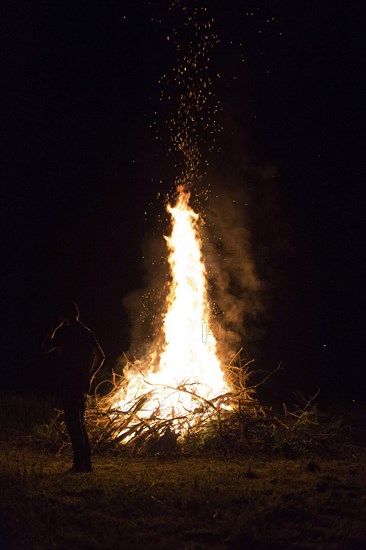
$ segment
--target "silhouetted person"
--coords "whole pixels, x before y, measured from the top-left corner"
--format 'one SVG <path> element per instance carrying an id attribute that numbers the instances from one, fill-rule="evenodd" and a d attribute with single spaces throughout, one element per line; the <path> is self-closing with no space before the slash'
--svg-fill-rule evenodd
<path id="1" fill-rule="evenodd" d="M 84 418 L 86 395 L 89 391 L 92 378 L 103 363 L 105 356 L 93 332 L 79 321 L 79 308 L 74 302 L 68 302 L 61 308 L 60 315 L 61 324 L 47 335 L 42 345 L 42 349 L 46 354 L 56 350 L 60 372 L 60 392 L 67 430 L 70 436 L 74 455 L 74 461 L 70 472 L 92 472 L 91 453 L 88 436 L 84 424 Z"/>

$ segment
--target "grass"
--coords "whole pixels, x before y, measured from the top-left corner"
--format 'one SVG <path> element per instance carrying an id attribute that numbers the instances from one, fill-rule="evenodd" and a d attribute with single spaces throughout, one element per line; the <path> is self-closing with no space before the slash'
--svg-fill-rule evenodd
<path id="1" fill-rule="evenodd" d="M 38 428 L 48 422 L 52 415 L 55 406 L 58 405 L 57 400 L 53 398 L 44 399 L 38 399 L 34 396 L 30 394 L 21 394 L 17 395 L 9 394 L 0 395 L 0 440 L 8 440 L 21 434 L 32 434 L 36 432 Z"/>
<path id="2" fill-rule="evenodd" d="M 95 457 L 93 474 L 63 475 L 69 464 L 67 457 L 47 456 L 26 448 L 16 449 L 3 446 L 0 450 L 0 475 L 2 491 L 0 547 L 6 549 L 49 549 L 90 550 L 120 548 L 192 549 L 201 548 L 229 549 L 324 548 L 364 548 L 366 543 L 366 468 L 363 461 L 356 459 L 349 461 L 323 460 L 309 465 L 308 461 L 280 459 L 235 460 L 195 459 L 172 460 Z"/>
<path id="3" fill-rule="evenodd" d="M 39 447 L 39 434 L 52 416 L 52 402 L 41 402 L 29 396 L 6 396 L 0 399 L 1 416 L 0 471 L 0 550 L 48 550 L 169 549 L 259 549 L 360 549 L 366 547 L 366 468 L 363 450 L 347 446 L 347 452 L 322 454 L 296 453 L 287 458 L 282 453 L 268 455 L 253 448 L 246 456 L 233 453 L 226 460 L 215 455 L 168 458 L 161 454 L 151 457 L 112 456 L 108 454 L 94 456 L 94 474 L 64 475 L 71 463 L 70 450 L 59 452 Z M 284 450 L 296 446 L 305 433 L 297 427 L 286 440 Z"/>

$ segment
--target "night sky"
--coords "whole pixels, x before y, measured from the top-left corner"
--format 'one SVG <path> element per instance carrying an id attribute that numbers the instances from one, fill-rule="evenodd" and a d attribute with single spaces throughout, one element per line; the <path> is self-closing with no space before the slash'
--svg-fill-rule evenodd
<path id="1" fill-rule="evenodd" d="M 2 189 L 1 214 L 3 323 L 2 336 L 1 386 L 5 389 L 45 389 L 47 366 L 38 349 L 45 334 L 57 321 L 57 303 L 64 297 L 72 297 L 80 306 L 83 321 L 94 330 L 107 355 L 106 367 L 113 367 L 118 356 L 130 347 L 130 324 L 123 300 L 129 293 L 144 287 L 143 250 L 149 235 L 160 231 L 157 219 L 165 209 L 157 194 L 171 191 L 175 173 L 162 141 L 156 140 L 154 120 L 164 136 L 165 108 L 160 101 L 159 78 L 171 70 L 177 58 L 168 37 L 173 23 L 168 0 L 91 2 L 7 2 L 1 20 L 1 111 Z M 335 2 L 253 2 L 229 0 L 206 2 L 220 40 L 211 57 L 213 75 L 221 73 L 214 90 L 222 105 L 221 153 L 212 158 L 210 173 L 222 175 L 221 193 L 239 187 L 247 197 L 252 245 L 259 275 L 266 281 L 265 314 L 256 323 L 257 337 L 250 341 L 258 369 L 274 369 L 281 360 L 285 369 L 273 383 L 271 396 L 280 399 L 298 388 L 313 394 L 320 386 L 322 399 L 347 401 L 362 398 L 365 385 L 361 263 L 363 218 L 363 191 L 360 111 L 363 86 L 357 61 L 363 33 L 357 7 Z"/>

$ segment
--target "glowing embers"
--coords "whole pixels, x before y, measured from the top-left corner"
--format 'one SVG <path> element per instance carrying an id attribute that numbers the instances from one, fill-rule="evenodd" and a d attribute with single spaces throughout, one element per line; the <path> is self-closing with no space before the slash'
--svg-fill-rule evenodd
<path id="1" fill-rule="evenodd" d="M 130 428 L 144 422 L 159 422 L 166 420 L 179 430 L 187 430 L 192 423 L 203 420 L 194 417 L 198 412 L 212 414 L 217 406 L 211 406 L 211 401 L 223 403 L 225 394 L 231 391 L 224 380 L 224 376 L 216 351 L 216 340 L 212 334 L 208 340 L 203 338 L 203 327 L 210 323 L 210 309 L 207 288 L 206 272 L 202 256 L 199 232 L 199 216 L 189 205 L 190 194 L 180 187 L 178 197 L 174 206 L 169 205 L 167 209 L 172 219 L 172 232 L 166 240 L 169 251 L 170 281 L 162 327 L 164 344 L 158 357 L 158 345 L 153 346 L 149 357 L 137 363 L 128 365 L 124 372 L 125 380 L 123 387 L 112 397 L 112 409 L 128 416 Z M 126 438 L 121 438 L 126 441 L 129 437 L 126 432 Z"/>

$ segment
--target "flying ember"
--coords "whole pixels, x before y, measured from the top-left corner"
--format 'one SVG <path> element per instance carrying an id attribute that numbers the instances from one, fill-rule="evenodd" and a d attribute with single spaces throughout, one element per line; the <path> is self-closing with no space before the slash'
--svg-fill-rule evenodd
<path id="1" fill-rule="evenodd" d="M 162 326 L 164 343 L 158 357 L 157 347 L 152 349 L 149 358 L 127 368 L 125 373 L 125 384 L 113 398 L 113 409 L 127 412 L 136 405 L 138 409 L 136 420 L 148 418 L 172 420 L 175 427 L 181 426 L 181 422 L 173 420 L 186 418 L 189 423 L 189 415 L 199 408 L 203 400 L 215 399 L 219 396 L 224 397 L 230 390 L 224 379 L 224 375 L 216 351 L 217 343 L 212 333 L 209 338 L 203 338 L 203 330 L 210 322 L 210 310 L 205 266 L 203 262 L 201 240 L 199 234 L 200 217 L 189 205 L 190 194 L 181 185 L 175 206 L 168 205 L 167 209 L 171 216 L 172 222 L 171 235 L 165 237 L 169 251 L 169 262 L 171 279 L 167 299 L 167 307 Z"/>

